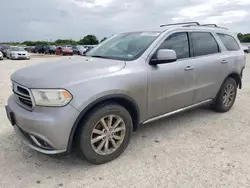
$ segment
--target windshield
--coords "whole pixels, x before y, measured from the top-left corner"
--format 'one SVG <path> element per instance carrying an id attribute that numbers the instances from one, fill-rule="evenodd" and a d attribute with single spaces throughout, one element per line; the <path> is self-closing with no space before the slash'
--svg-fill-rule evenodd
<path id="1" fill-rule="evenodd" d="M 11 51 L 25 51 L 23 47 L 11 47 Z"/>
<path id="2" fill-rule="evenodd" d="M 62 50 L 72 50 L 72 48 L 70 47 L 62 47 Z"/>
<path id="3" fill-rule="evenodd" d="M 76 46 L 75 48 L 79 49 L 83 49 L 83 46 Z"/>
<path id="4" fill-rule="evenodd" d="M 49 46 L 50 49 L 56 49 L 56 46 Z"/>
<path id="5" fill-rule="evenodd" d="M 132 33 L 126 33 L 118 35 L 92 49 L 86 54 L 86 56 L 90 56 L 104 58 L 121 60 L 130 61 L 128 60 L 133 60 L 139 57 L 149 46 L 157 37 L 160 33 L 158 32 L 134 32 Z"/>

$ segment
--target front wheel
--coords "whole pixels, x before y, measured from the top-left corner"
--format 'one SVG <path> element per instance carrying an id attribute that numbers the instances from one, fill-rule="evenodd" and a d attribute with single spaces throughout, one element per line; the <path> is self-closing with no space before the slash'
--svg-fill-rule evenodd
<path id="1" fill-rule="evenodd" d="M 82 123 L 82 129 L 80 133 L 79 142 L 79 149 L 82 155 L 90 162 L 94 164 L 100 164 L 108 162 L 118 157 L 126 148 L 130 140 L 132 131 L 132 125 L 133 125 L 131 117 L 128 111 L 123 107 L 115 103 L 106 104 L 94 109 L 88 116 L 85 122 Z"/>
<path id="2" fill-rule="evenodd" d="M 235 101 L 237 93 L 237 84 L 235 80 L 233 78 L 229 77 L 224 82 L 218 94 L 214 104 L 212 105 L 213 109 L 219 112 L 225 112 L 229 111 L 232 107 Z"/>

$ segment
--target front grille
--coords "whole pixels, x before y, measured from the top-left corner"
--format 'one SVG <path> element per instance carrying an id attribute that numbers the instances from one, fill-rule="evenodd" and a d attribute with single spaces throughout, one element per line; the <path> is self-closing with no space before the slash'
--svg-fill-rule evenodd
<path id="1" fill-rule="evenodd" d="M 29 110 L 31 110 L 33 107 L 33 102 L 32 97 L 30 93 L 29 89 L 15 83 L 13 83 L 13 91 L 16 97 L 18 104 L 19 104 L 23 107 Z"/>
<path id="2" fill-rule="evenodd" d="M 26 55 L 24 54 L 18 53 L 18 55 Z"/>

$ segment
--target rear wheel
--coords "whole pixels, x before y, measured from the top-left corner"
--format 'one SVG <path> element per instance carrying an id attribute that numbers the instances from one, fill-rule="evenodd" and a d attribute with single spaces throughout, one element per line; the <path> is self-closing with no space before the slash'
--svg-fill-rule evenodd
<path id="1" fill-rule="evenodd" d="M 219 112 L 226 112 L 230 110 L 234 103 L 236 98 L 237 92 L 237 84 L 236 82 L 233 78 L 229 77 L 224 82 L 218 94 L 214 104 L 212 105 L 213 109 L 214 109 Z"/>
<path id="2" fill-rule="evenodd" d="M 118 157 L 126 148 L 130 140 L 131 135 L 132 131 L 132 120 L 130 115 L 128 111 L 123 107 L 117 104 L 114 103 L 110 104 L 106 104 L 100 107 L 96 108 L 91 112 L 83 123 L 82 128 L 79 139 L 79 149 L 82 155 L 90 162 L 94 164 L 100 164 L 108 162 Z"/>

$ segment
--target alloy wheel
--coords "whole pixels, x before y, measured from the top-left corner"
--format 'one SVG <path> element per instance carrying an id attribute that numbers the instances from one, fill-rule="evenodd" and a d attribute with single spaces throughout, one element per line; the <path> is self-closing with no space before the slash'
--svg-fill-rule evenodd
<path id="1" fill-rule="evenodd" d="M 222 102 L 223 100 L 223 104 L 225 107 L 229 107 L 233 102 L 235 97 L 236 92 L 235 94 L 235 89 L 233 84 L 228 84 L 225 89 L 224 93 L 223 94 L 223 98 Z"/>
<path id="2" fill-rule="evenodd" d="M 93 129 L 92 131 L 91 140 L 91 145 L 93 149 L 97 154 L 102 155 L 108 155 L 112 153 L 118 149 L 123 142 L 125 136 L 126 128 L 124 121 L 122 118 L 116 115 L 109 115 L 100 119 Z"/>

